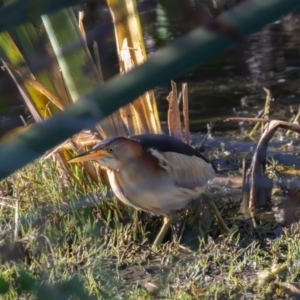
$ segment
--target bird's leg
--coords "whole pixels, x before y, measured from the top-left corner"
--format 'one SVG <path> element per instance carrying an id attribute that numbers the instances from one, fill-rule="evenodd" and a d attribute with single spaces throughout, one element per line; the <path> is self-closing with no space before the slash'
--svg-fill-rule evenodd
<path id="1" fill-rule="evenodd" d="M 227 226 L 220 213 L 217 207 L 216 206 L 211 194 L 207 189 L 204 193 L 208 201 L 207 202 L 208 205 L 211 211 L 212 211 L 216 218 L 219 226 L 222 231 L 228 234 L 232 232 Z"/>
<path id="2" fill-rule="evenodd" d="M 170 216 L 165 216 L 163 219 L 163 224 L 153 244 L 154 248 L 155 247 L 161 244 L 168 230 L 169 229 L 172 222 L 172 217 Z"/>
<path id="3" fill-rule="evenodd" d="M 182 233 L 184 225 L 182 227 L 180 220 L 180 215 L 177 210 L 172 212 L 171 225 L 171 230 L 173 242 L 180 242 L 181 236 L 182 238 Z"/>

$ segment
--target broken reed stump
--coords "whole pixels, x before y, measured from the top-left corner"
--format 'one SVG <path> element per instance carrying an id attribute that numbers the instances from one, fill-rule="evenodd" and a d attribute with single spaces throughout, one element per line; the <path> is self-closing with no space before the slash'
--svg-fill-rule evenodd
<path id="1" fill-rule="evenodd" d="M 182 129 L 181 124 L 179 107 L 177 99 L 177 87 L 175 82 L 171 81 L 172 90 L 169 94 L 167 98 L 168 102 L 169 102 L 168 117 L 168 121 L 169 135 L 177 138 L 182 141 L 183 141 Z"/>
<path id="2" fill-rule="evenodd" d="M 167 97 L 167 101 L 169 102 L 168 117 L 168 123 L 169 135 L 177 138 L 189 145 L 190 143 L 189 115 L 188 94 L 188 87 L 187 83 L 182 83 L 182 110 L 184 126 L 184 131 L 185 135 L 183 139 L 183 133 L 182 128 L 180 111 L 178 98 L 177 87 L 176 83 L 173 81 L 171 81 L 172 90 Z"/>

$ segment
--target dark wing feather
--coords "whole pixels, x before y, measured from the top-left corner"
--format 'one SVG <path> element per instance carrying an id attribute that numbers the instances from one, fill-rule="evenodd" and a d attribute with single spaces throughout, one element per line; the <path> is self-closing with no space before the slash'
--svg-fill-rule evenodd
<path id="1" fill-rule="evenodd" d="M 142 146 L 145 150 L 147 150 L 153 148 L 161 152 L 173 152 L 186 155 L 189 156 L 195 156 L 201 158 L 207 162 L 209 162 L 206 158 L 193 148 L 190 146 L 184 143 L 178 139 L 164 134 L 143 134 L 139 135 L 131 136 L 130 139 L 138 141 Z"/>
<path id="2" fill-rule="evenodd" d="M 111 136 L 113 137 L 109 137 L 103 140 L 94 146 L 92 149 L 95 150 L 104 148 L 119 140 L 126 140 L 126 138 L 125 137 L 117 136 Z"/>

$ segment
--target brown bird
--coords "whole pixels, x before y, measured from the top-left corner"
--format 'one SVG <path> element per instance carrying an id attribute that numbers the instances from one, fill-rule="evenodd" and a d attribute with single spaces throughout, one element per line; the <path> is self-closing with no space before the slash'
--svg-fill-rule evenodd
<path id="1" fill-rule="evenodd" d="M 171 218 L 172 212 L 186 207 L 190 201 L 197 199 L 200 195 L 206 191 L 207 182 L 215 177 L 215 171 L 211 164 L 199 153 L 195 149 L 175 138 L 167 135 L 159 134 L 141 134 L 129 138 L 121 137 L 111 137 L 102 141 L 91 149 L 91 150 L 71 159 L 69 162 L 97 161 L 102 167 L 106 169 L 111 187 L 116 196 L 124 203 L 138 209 L 158 215 L 164 216 L 164 224 L 162 228 L 154 242 L 154 245 L 159 245 L 162 241 L 171 223 Z M 229 231 L 211 197 L 209 197 L 209 205 L 216 217 L 220 226 L 224 231 L 229 232 Z"/>

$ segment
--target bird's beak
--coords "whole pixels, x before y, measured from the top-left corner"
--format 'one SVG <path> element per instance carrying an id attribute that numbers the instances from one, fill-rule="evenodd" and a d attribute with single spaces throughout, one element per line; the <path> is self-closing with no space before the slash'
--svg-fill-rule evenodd
<path id="1" fill-rule="evenodd" d="M 87 161 L 91 161 L 100 160 L 106 157 L 110 156 L 110 155 L 105 149 L 101 149 L 95 150 L 92 149 L 92 150 L 83 153 L 75 157 L 68 161 L 70 163 L 74 163 Z"/>

